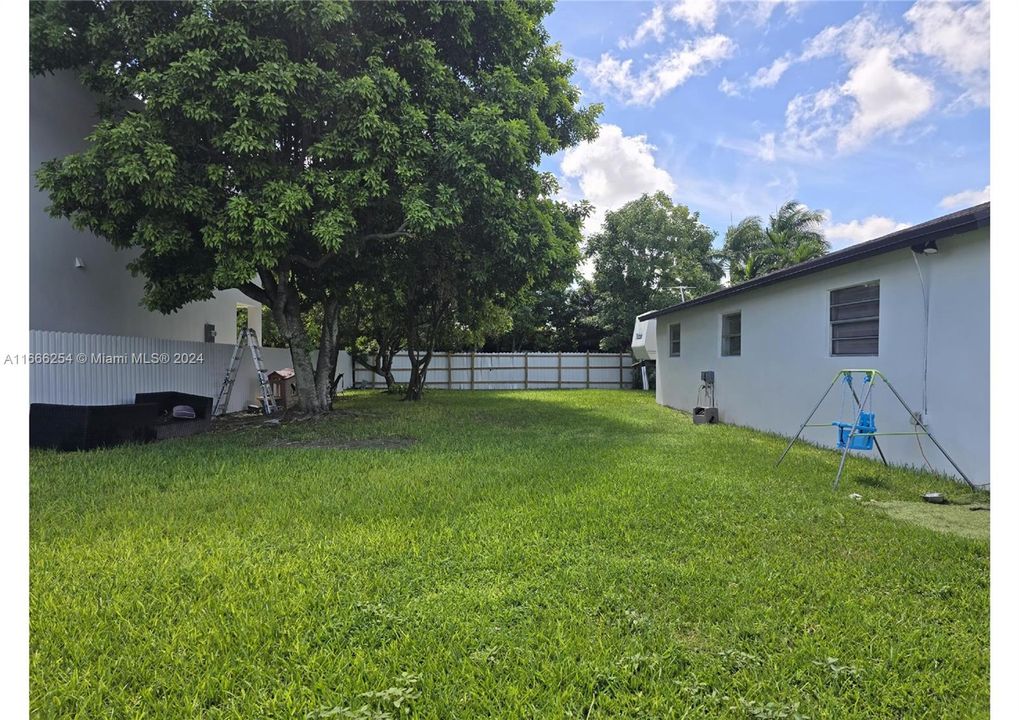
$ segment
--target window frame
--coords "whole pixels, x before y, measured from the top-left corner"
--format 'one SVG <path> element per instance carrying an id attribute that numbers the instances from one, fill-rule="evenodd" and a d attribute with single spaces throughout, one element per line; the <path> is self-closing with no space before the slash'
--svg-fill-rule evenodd
<path id="1" fill-rule="evenodd" d="M 720 357 L 740 357 L 742 353 L 742 309 L 720 314 Z M 733 317 L 739 317 L 739 331 L 735 333 L 727 333 L 727 320 Z M 737 352 L 732 352 L 731 342 L 733 338 L 738 338 L 739 347 Z"/>
<path id="2" fill-rule="evenodd" d="M 827 315 L 828 329 L 828 357 L 879 357 L 880 351 L 880 320 L 881 306 L 880 279 L 873 279 L 829 289 L 828 294 L 828 311 Z M 866 304 L 876 303 L 876 314 L 867 316 L 837 320 L 832 318 L 835 309 L 849 306 Z M 833 302 L 836 293 L 857 288 L 863 288 L 869 286 L 877 288 L 876 298 L 871 299 L 859 300 L 837 303 Z M 836 327 L 864 323 L 876 323 L 876 334 L 856 337 L 836 337 Z M 836 352 L 836 344 L 849 340 L 874 340 L 874 352 Z"/>
<path id="3" fill-rule="evenodd" d="M 669 357 L 681 357 L 681 348 L 682 344 L 681 333 L 681 323 L 678 322 L 669 324 Z M 679 351 L 675 347 L 677 343 L 679 344 Z"/>

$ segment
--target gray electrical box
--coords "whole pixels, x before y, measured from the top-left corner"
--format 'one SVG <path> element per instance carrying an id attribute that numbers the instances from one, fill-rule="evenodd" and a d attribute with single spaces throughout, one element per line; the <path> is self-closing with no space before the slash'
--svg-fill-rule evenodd
<path id="1" fill-rule="evenodd" d="M 699 406 L 694 408 L 692 416 L 694 424 L 714 424 L 718 423 L 718 409 L 715 407 L 701 407 Z"/>
<path id="2" fill-rule="evenodd" d="M 697 402 L 700 403 L 703 397 L 705 404 L 703 406 L 699 404 L 693 408 L 692 415 L 694 424 L 714 424 L 719 422 L 718 410 L 715 405 L 714 394 L 714 371 L 707 370 L 701 372 L 701 387 L 698 391 Z"/>
<path id="3" fill-rule="evenodd" d="M 215 325 L 207 322 L 204 326 L 204 342 L 209 343 L 215 343 L 216 334 L 216 330 Z"/>

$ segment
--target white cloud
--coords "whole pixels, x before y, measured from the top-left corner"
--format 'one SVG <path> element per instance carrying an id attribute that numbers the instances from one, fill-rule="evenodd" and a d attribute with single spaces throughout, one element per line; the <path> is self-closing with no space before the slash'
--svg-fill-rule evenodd
<path id="1" fill-rule="evenodd" d="M 877 17 L 869 13 L 862 13 L 841 25 L 827 27 L 805 42 L 803 49 L 798 55 L 788 52 L 772 61 L 769 65 L 761 67 L 744 82 L 747 87 L 754 89 L 774 87 L 789 68 L 796 64 L 834 55 L 841 55 L 855 64 L 861 62 L 873 48 L 897 48 L 901 46 L 901 37 L 897 30 L 882 27 Z"/>
<path id="2" fill-rule="evenodd" d="M 744 87 L 751 89 L 770 88 L 775 86 L 790 67 L 797 62 L 797 58 L 788 53 L 774 60 L 770 65 L 759 68 L 755 73 L 741 83 L 724 78 L 718 89 L 727 95 L 735 97 L 741 95 Z"/>
<path id="3" fill-rule="evenodd" d="M 979 73 L 988 70 L 990 66 L 990 6 L 988 2 L 975 3 L 918 2 L 903 16 L 914 25 L 915 39 L 919 51 L 938 58 L 951 70 L 960 74 Z"/>
<path id="4" fill-rule="evenodd" d="M 840 125 L 846 124 L 846 110 L 840 104 L 841 97 L 837 88 L 830 87 L 814 93 L 797 95 L 787 105 L 785 116 L 785 129 L 782 140 L 784 146 L 805 154 L 819 155 L 823 144 L 829 141 Z"/>
<path id="5" fill-rule="evenodd" d="M 853 220 L 845 223 L 833 224 L 829 221 L 825 223 L 824 230 L 826 239 L 831 243 L 834 250 L 881 237 L 895 231 L 909 227 L 908 223 L 898 222 L 888 217 L 872 215 L 862 220 Z"/>
<path id="6" fill-rule="evenodd" d="M 776 85 L 786 71 L 793 63 L 793 59 L 787 54 L 774 60 L 772 64 L 766 67 L 761 68 L 749 79 L 748 83 L 751 88 L 772 87 Z"/>
<path id="7" fill-rule="evenodd" d="M 851 152 L 859 149 L 876 136 L 900 131 L 927 113 L 934 104 L 934 90 L 932 82 L 896 67 L 887 48 L 877 48 L 872 50 L 853 67 L 846 82 L 811 94 L 797 95 L 787 105 L 785 131 L 781 140 L 791 156 L 797 152 L 820 156 L 833 139 L 838 152 Z"/>
<path id="8" fill-rule="evenodd" d="M 987 106 L 989 101 L 990 37 L 990 3 L 986 1 L 978 3 L 956 3 L 923 1 L 915 3 L 903 16 L 913 25 L 913 31 L 908 39 L 910 48 L 917 52 L 934 58 L 944 70 L 955 77 L 965 88 L 963 98 L 967 105 Z"/>
<path id="9" fill-rule="evenodd" d="M 832 148 L 841 153 L 857 151 L 877 136 L 898 133 L 923 117 L 934 107 L 936 93 L 933 81 L 905 68 L 910 58 L 910 41 L 898 28 L 886 25 L 873 11 L 865 11 L 841 25 L 827 27 L 805 42 L 802 52 L 797 56 L 788 53 L 759 69 L 745 83 L 748 88 L 773 87 L 792 65 L 832 56 L 840 57 L 848 61 L 849 71 L 845 80 L 815 92 L 795 95 L 787 104 L 784 131 L 767 155 L 794 158 L 822 157 Z"/>
<path id="10" fill-rule="evenodd" d="M 731 81 L 726 77 L 724 77 L 719 84 L 718 89 L 723 93 L 731 97 L 739 97 L 741 94 L 740 88 L 738 83 Z"/>
<path id="11" fill-rule="evenodd" d="M 871 49 L 880 47 L 896 49 L 896 58 L 905 54 L 901 32 L 897 28 L 886 26 L 880 18 L 867 10 L 841 25 L 827 27 L 805 43 L 803 51 L 798 60 L 802 62 L 840 54 L 854 63 L 863 59 Z"/>
<path id="12" fill-rule="evenodd" d="M 981 190 L 979 189 L 965 190 L 942 198 L 938 205 L 942 208 L 951 210 L 955 209 L 968 207 L 986 202 L 990 200 L 990 184 Z"/>
<path id="13" fill-rule="evenodd" d="M 607 210 L 614 210 L 645 193 L 651 193 L 661 190 L 671 195 L 677 187 L 669 173 L 657 165 L 653 153 L 656 148 L 648 142 L 645 135 L 626 136 L 620 127 L 610 124 L 602 124 L 596 140 L 583 143 L 566 151 L 560 165 L 564 177 L 577 180 L 581 196 L 594 204 L 595 211 L 585 222 L 584 231 L 590 233 L 599 230 Z"/>
<path id="14" fill-rule="evenodd" d="M 725 35 L 718 34 L 699 38 L 694 42 L 685 42 L 683 46 L 657 58 L 650 66 L 636 75 L 632 70 L 633 59 L 620 60 L 608 53 L 603 54 L 597 64 L 582 61 L 581 68 L 598 90 L 615 94 L 627 104 L 651 105 L 670 91 L 683 84 L 691 77 L 702 74 L 718 62 L 731 56 L 735 49 L 735 44 Z"/>
<path id="15" fill-rule="evenodd" d="M 855 100 L 855 107 L 850 123 L 838 129 L 837 146 L 839 150 L 851 150 L 858 149 L 874 136 L 902 129 L 927 113 L 934 104 L 934 88 L 931 82 L 894 66 L 890 48 L 878 48 L 873 50 L 853 68 L 846 83 L 840 89 L 841 93 Z"/>
<path id="16" fill-rule="evenodd" d="M 833 56 L 842 57 L 850 63 L 848 80 L 835 86 L 854 110 L 846 116 L 851 127 L 835 128 L 831 135 L 838 138 L 841 150 L 856 149 L 876 135 L 900 129 L 914 122 L 932 109 L 935 99 L 934 82 L 910 69 L 922 57 L 932 58 L 951 83 L 962 88 L 946 108 L 950 113 L 989 105 L 990 15 L 989 2 L 946 2 L 938 0 L 918 0 L 903 16 L 909 26 L 902 28 L 881 18 L 875 10 L 869 9 L 840 25 L 827 27 L 805 42 L 800 55 L 787 54 L 762 67 L 741 83 L 730 81 L 727 88 L 731 95 L 745 87 L 751 89 L 773 87 L 792 65 Z M 766 21 L 775 8 L 762 3 L 755 12 Z"/>
<path id="17" fill-rule="evenodd" d="M 726 8 L 734 17 L 736 22 L 748 22 L 757 27 L 765 27 L 769 22 L 774 12 L 780 7 L 784 6 L 786 16 L 793 19 L 799 12 L 799 0 L 758 0 L 750 2 L 726 2 Z"/>
<path id="18" fill-rule="evenodd" d="M 685 22 L 693 28 L 702 28 L 708 31 L 713 30 L 718 12 L 718 5 L 717 0 L 681 0 L 669 8 L 669 16 L 673 19 Z"/>
<path id="19" fill-rule="evenodd" d="M 640 44 L 649 36 L 653 36 L 657 42 L 662 42 L 665 36 L 666 27 L 665 8 L 661 5 L 655 5 L 651 12 L 638 27 L 632 36 L 628 38 L 624 38 L 619 41 L 620 48 L 634 47 Z"/>

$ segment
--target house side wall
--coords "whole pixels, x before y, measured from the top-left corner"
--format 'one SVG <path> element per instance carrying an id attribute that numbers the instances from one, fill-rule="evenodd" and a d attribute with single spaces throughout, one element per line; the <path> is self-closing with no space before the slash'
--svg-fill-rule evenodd
<path id="1" fill-rule="evenodd" d="M 840 368 L 881 369 L 914 411 L 922 410 L 923 306 L 920 281 L 911 249 L 903 249 L 780 283 L 657 318 L 658 347 L 668 349 L 669 326 L 681 323 L 681 357 L 671 357 L 667 350 L 658 354 L 656 395 L 659 403 L 689 412 L 696 403 L 701 370 L 715 370 L 717 403 L 721 421 L 792 436 Z M 989 483 L 989 228 L 939 240 L 939 254 L 918 257 L 930 294 L 927 411 L 928 427 L 975 484 Z M 878 357 L 834 357 L 830 356 L 829 291 L 872 280 L 880 280 L 880 336 Z M 879 431 L 912 431 L 911 420 L 892 395 L 879 383 L 873 401 Z M 890 463 L 922 467 L 925 463 L 913 436 L 878 438 Z M 739 357 L 721 357 L 721 316 L 738 310 L 742 313 L 742 349 Z M 811 421 L 820 423 L 839 419 L 841 388 L 836 387 Z M 808 428 L 804 433 L 806 440 L 834 447 L 836 436 L 835 428 Z M 922 440 L 926 456 L 937 470 L 954 474 L 950 465 L 927 439 Z"/>
<path id="2" fill-rule="evenodd" d="M 261 307 L 237 290 L 217 292 L 213 300 L 191 303 L 169 315 L 148 311 L 140 304 L 144 288 L 144 278 L 132 276 L 125 266 L 137 256 L 137 251 L 119 251 L 91 233 L 75 230 L 67 219 L 50 217 L 45 209 L 49 204 L 48 194 L 37 189 L 35 174 L 43 162 L 81 150 L 96 121 L 93 99 L 69 72 L 30 79 L 30 295 L 30 329 L 39 330 L 82 332 L 203 342 L 206 322 L 216 326 L 216 343 L 235 343 L 237 304 L 249 305 L 249 324 L 261 335 Z M 85 268 L 74 267 L 76 257 L 84 261 Z"/>

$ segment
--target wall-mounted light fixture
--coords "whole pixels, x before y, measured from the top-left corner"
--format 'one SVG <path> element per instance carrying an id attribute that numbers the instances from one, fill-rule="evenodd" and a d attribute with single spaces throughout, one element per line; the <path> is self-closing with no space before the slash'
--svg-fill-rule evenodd
<path id="1" fill-rule="evenodd" d="M 929 255 L 937 254 L 940 251 L 935 240 L 930 240 L 913 246 L 912 247 L 913 252 Z"/>
<path id="2" fill-rule="evenodd" d="M 80 257 L 74 257 L 74 268 L 82 269 L 86 268 L 84 260 Z"/>

